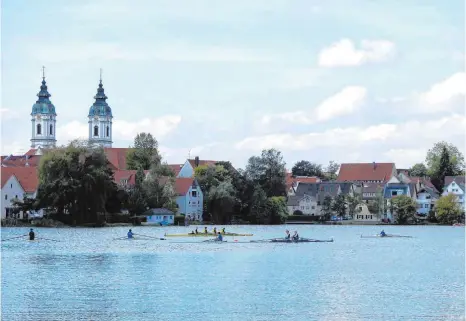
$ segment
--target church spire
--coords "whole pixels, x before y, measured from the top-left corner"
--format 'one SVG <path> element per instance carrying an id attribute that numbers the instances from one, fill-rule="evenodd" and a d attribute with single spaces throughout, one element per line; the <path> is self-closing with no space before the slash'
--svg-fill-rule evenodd
<path id="1" fill-rule="evenodd" d="M 89 130 L 89 142 L 96 143 L 105 147 L 112 147 L 112 119 L 113 117 L 111 108 L 106 101 L 108 97 L 105 94 L 102 82 L 102 69 L 100 69 L 100 76 L 98 88 L 97 93 L 94 97 L 95 101 L 93 105 L 90 107 L 88 116 Z"/>
<path id="2" fill-rule="evenodd" d="M 48 90 L 45 79 L 45 68 L 43 65 L 42 70 L 42 78 L 43 78 L 40 89 L 39 93 L 36 95 L 40 98 L 35 102 L 38 103 L 51 103 L 49 99 L 51 96 L 51 95 L 48 91 Z"/>

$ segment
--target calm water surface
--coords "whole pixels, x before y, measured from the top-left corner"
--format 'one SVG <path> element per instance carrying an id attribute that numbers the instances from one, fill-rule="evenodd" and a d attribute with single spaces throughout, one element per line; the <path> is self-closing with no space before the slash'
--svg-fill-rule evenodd
<path id="1" fill-rule="evenodd" d="M 465 229 L 458 227 L 385 227 L 387 233 L 413 235 L 413 239 L 361 239 L 359 234 L 375 234 L 380 227 L 340 226 L 287 226 L 291 229 L 298 228 L 301 236 L 326 239 L 334 237 L 335 243 L 267 244 L 217 244 L 169 243 L 182 241 L 201 242 L 200 238 L 179 238 L 168 240 L 112 240 L 117 237 L 125 236 L 128 229 L 124 227 L 99 229 L 69 228 L 56 229 L 36 228 L 36 236 L 58 240 L 63 242 L 14 240 L 2 242 L 1 264 L 2 282 L 1 294 L 2 320 L 97 320 L 101 321 L 114 320 L 134 321 L 147 320 L 222 320 L 380 320 L 464 320 L 465 300 Z M 284 236 L 285 226 L 226 226 L 227 230 L 254 233 L 253 237 L 235 238 L 241 241 Z M 164 233 L 189 232 L 191 228 L 134 227 L 132 232 L 162 237 Z M 28 233 L 28 228 L 1 228 L 2 239 Z"/>

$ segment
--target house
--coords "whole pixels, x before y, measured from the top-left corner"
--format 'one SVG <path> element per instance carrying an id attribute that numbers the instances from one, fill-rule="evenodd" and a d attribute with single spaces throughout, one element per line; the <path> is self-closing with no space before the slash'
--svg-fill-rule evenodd
<path id="1" fill-rule="evenodd" d="M 443 196 L 447 195 L 451 193 L 455 195 L 457 197 L 457 201 L 461 208 L 462 208 L 463 212 L 465 211 L 465 177 L 463 176 L 449 176 L 445 177 L 445 186 L 442 195 Z"/>
<path id="2" fill-rule="evenodd" d="M 13 214 L 13 205 L 12 201 L 16 199 L 22 200 L 26 197 L 31 198 L 35 198 L 36 196 L 39 183 L 37 171 L 35 167 L 1 167 L 1 195 L 2 199 L 1 206 L 1 219 L 10 218 L 27 218 L 28 216 L 42 216 L 43 212 L 42 210 L 34 213 L 23 213 Z"/>
<path id="3" fill-rule="evenodd" d="M 175 181 L 176 202 L 178 206 L 179 213 L 184 214 L 186 218 L 190 220 L 201 221 L 203 220 L 203 194 L 199 184 L 195 178 L 178 177 Z"/>
<path id="4" fill-rule="evenodd" d="M 317 201 L 315 197 L 306 194 L 299 196 L 288 196 L 287 206 L 289 215 L 294 215 L 295 211 L 301 211 L 303 215 L 316 216 L 320 215 L 317 205 Z"/>
<path id="5" fill-rule="evenodd" d="M 291 196 L 295 195 L 297 187 L 299 183 L 314 183 L 321 182 L 320 178 L 315 176 L 293 176 L 291 172 L 287 172 L 286 175 L 286 182 L 287 194 Z"/>
<path id="6" fill-rule="evenodd" d="M 436 188 L 428 177 L 410 177 L 406 172 L 400 172 L 397 177 L 401 183 L 405 183 L 410 185 L 412 190 L 414 190 L 416 195 L 415 199 L 417 204 L 417 215 L 421 218 L 427 218 L 429 211 L 433 209 L 440 195 L 439 191 Z"/>
<path id="7" fill-rule="evenodd" d="M 378 222 L 379 220 L 378 216 L 374 213 L 370 213 L 366 203 L 362 202 L 356 206 L 355 214 L 353 218 L 354 222 L 363 224 L 365 223 L 369 223 L 373 224 Z"/>
<path id="8" fill-rule="evenodd" d="M 387 183 L 384 188 L 383 196 L 386 203 L 386 211 L 383 218 L 392 221 L 394 220 L 394 213 L 391 212 L 391 199 L 397 196 L 405 195 L 415 200 L 416 196 L 415 183 L 404 183 L 399 180 L 395 174 Z"/>
<path id="9" fill-rule="evenodd" d="M 174 223 L 174 219 L 175 213 L 167 209 L 163 208 L 158 208 L 154 209 L 150 209 L 142 215 L 145 216 L 145 222 L 140 223 L 143 225 L 173 225 Z"/>
<path id="10" fill-rule="evenodd" d="M 213 166 L 219 161 L 205 160 L 201 160 L 196 155 L 195 159 L 189 159 L 184 163 L 180 169 L 177 177 L 190 178 L 194 177 L 196 167 L 208 165 L 206 166 Z"/>
<path id="11" fill-rule="evenodd" d="M 392 176 L 396 176 L 397 173 L 396 168 L 394 163 L 378 163 L 375 162 L 371 163 L 343 163 L 340 168 L 338 176 L 337 181 L 342 182 L 346 181 L 366 183 L 383 183 L 389 180 Z"/>
<path id="12" fill-rule="evenodd" d="M 383 192 L 385 185 L 384 183 L 367 183 L 367 182 L 362 184 L 362 191 L 361 196 L 362 194 L 362 201 L 366 203 L 367 204 L 371 202 L 372 201 L 376 201 L 379 195 L 383 195 Z"/>

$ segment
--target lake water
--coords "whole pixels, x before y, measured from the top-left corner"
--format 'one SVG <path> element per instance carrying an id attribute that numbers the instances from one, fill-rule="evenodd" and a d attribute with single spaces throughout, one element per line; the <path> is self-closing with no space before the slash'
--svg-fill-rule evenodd
<path id="1" fill-rule="evenodd" d="M 335 243 L 266 244 L 254 243 L 249 244 L 169 243 L 173 241 L 202 242 L 202 238 L 172 238 L 168 240 L 112 240 L 117 237 L 125 236 L 128 228 L 122 227 L 95 229 L 75 228 L 36 228 L 36 237 L 63 241 L 57 242 L 42 240 L 33 243 L 22 239 L 2 242 L 1 273 L 2 320 L 48 320 L 122 320 L 126 321 L 157 320 L 219 320 L 223 321 L 256 320 L 465 320 L 465 229 L 460 227 L 415 226 L 411 227 L 385 226 L 386 233 L 410 235 L 415 238 L 360 239 L 360 234 L 370 235 L 379 232 L 381 227 L 369 226 L 226 226 L 227 231 L 255 233 L 253 237 L 225 238 L 242 241 L 283 236 L 285 228 L 298 229 L 302 237 L 326 239 L 334 237 Z M 134 227 L 132 232 L 159 237 L 166 233 L 190 232 L 191 227 Z M 28 228 L 1 228 L 2 239 L 28 233 Z"/>

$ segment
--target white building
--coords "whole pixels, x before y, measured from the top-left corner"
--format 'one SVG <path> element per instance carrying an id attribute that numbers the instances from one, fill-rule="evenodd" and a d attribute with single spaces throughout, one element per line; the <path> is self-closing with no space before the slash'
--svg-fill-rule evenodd
<path id="1" fill-rule="evenodd" d="M 31 198 L 36 198 L 38 183 L 37 171 L 35 167 L 1 167 L 1 195 L 2 199 L 1 204 L 1 219 L 10 218 L 25 218 L 25 213 L 13 214 L 13 199 L 22 200 L 26 197 Z M 42 211 L 35 213 L 26 213 L 30 216 L 42 216 Z"/>
<path id="2" fill-rule="evenodd" d="M 457 201 L 461 208 L 465 211 L 465 177 L 463 176 L 459 176 L 455 177 L 451 176 L 447 176 L 445 179 L 445 186 L 442 195 L 443 196 L 450 194 L 454 194 L 457 198 Z"/>
<path id="3" fill-rule="evenodd" d="M 354 222 L 363 224 L 366 223 L 372 223 L 370 224 L 376 223 L 380 220 L 377 215 L 378 214 L 371 213 L 368 209 L 367 204 L 363 202 L 361 202 L 361 203 L 357 205 L 353 219 Z"/>
<path id="4" fill-rule="evenodd" d="M 320 207 L 317 205 L 317 201 L 315 197 L 306 194 L 299 196 L 289 196 L 287 204 L 289 215 L 294 215 L 295 211 L 301 211 L 304 215 L 315 216 L 319 216 L 321 215 L 320 211 Z"/>
<path id="5" fill-rule="evenodd" d="M 56 116 L 57 116 L 54 105 L 50 101 L 51 94 L 48 92 L 44 73 L 43 78 L 39 93 L 37 95 L 38 99 L 32 108 L 31 117 L 31 148 L 46 147 L 54 147 L 56 143 Z"/>

